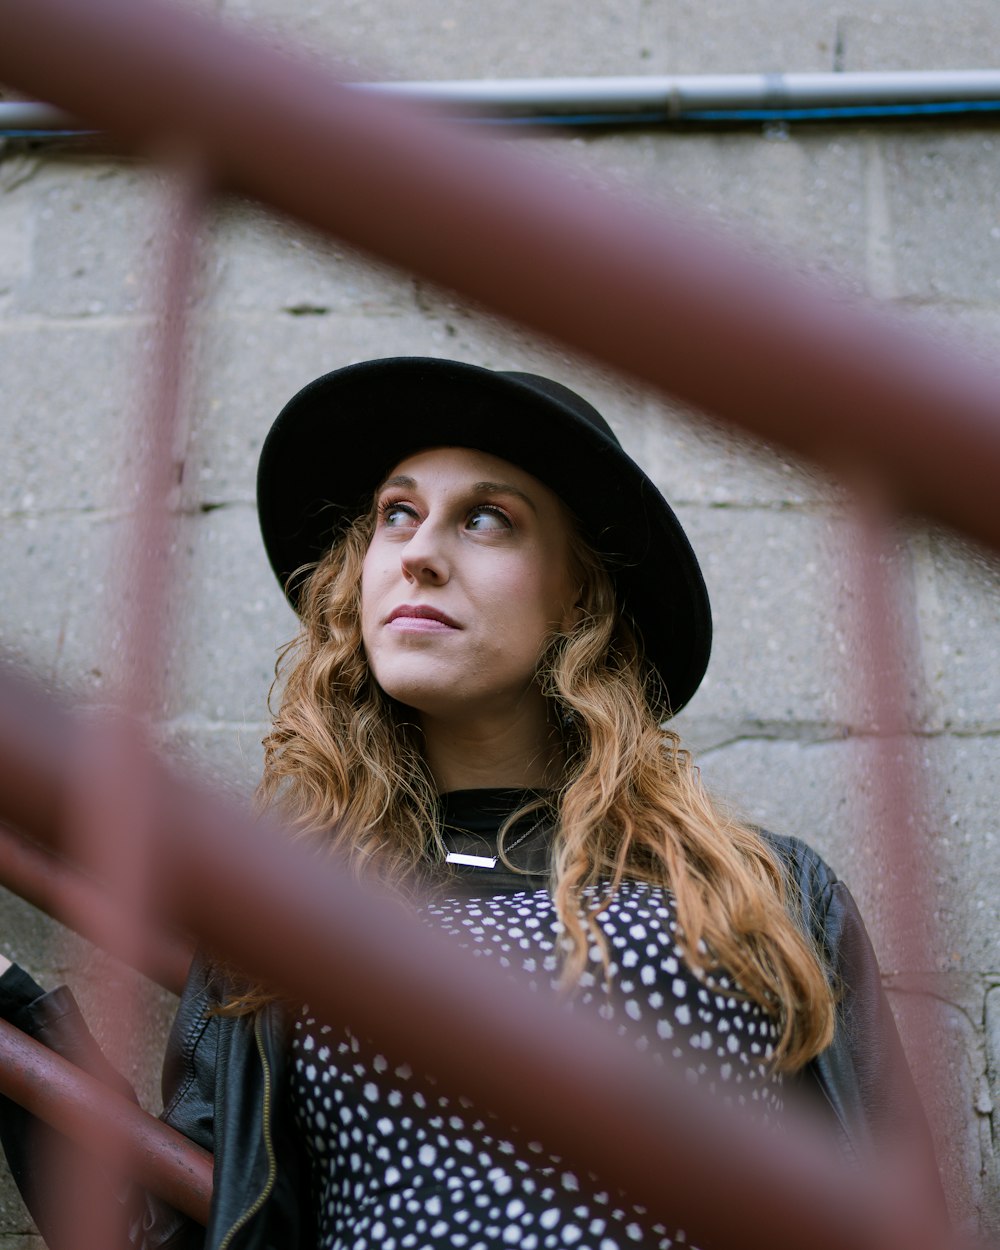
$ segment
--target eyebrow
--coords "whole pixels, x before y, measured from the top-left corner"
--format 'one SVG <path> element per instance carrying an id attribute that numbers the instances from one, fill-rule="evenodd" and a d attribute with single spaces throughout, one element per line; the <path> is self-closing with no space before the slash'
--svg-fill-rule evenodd
<path id="1" fill-rule="evenodd" d="M 511 495 L 523 501 L 537 514 L 538 510 L 534 501 L 524 492 L 510 483 L 487 481 L 479 481 L 472 484 L 469 490 L 470 494 L 504 494 Z M 409 489 L 417 488 L 419 483 L 413 478 L 406 475 L 396 475 L 385 480 L 380 486 L 379 491 L 392 487 L 401 487 Z"/>

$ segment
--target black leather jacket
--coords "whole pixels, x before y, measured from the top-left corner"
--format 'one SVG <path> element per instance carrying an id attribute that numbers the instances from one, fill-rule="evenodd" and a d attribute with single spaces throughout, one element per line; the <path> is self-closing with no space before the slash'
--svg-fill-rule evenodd
<path id="1" fill-rule="evenodd" d="M 196 959 L 169 1038 L 163 1076 L 164 1120 L 215 1155 L 214 1197 L 207 1231 L 151 1198 L 144 1200 L 134 1219 L 130 1244 L 143 1250 L 304 1250 L 314 1244 L 307 1164 L 292 1125 L 286 1089 L 284 1023 L 277 1007 L 238 1020 L 206 1012 L 214 1000 L 204 965 Z M 833 1043 L 793 1079 L 823 1103 L 846 1154 L 857 1159 L 899 1139 L 922 1152 L 929 1186 L 940 1189 L 926 1125 L 906 1064 L 867 933 L 851 894 L 821 858 L 801 841 L 765 834 L 797 888 L 803 926 L 823 952 L 838 989 L 838 1021 Z M 90 1069 L 103 1064 L 69 993 L 61 988 L 5 1012 L 13 1022 Z M 0 1119 L 0 1126 L 11 1167 L 44 1234 L 48 1224 L 45 1187 L 37 1182 L 27 1153 L 23 1119 L 10 1107 Z"/>

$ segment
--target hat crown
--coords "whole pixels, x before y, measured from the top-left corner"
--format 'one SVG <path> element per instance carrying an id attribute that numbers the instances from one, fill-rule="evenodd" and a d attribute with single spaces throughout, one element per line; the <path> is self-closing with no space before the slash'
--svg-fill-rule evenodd
<path id="1" fill-rule="evenodd" d="M 620 442 L 605 418 L 586 400 L 574 391 L 563 384 L 536 374 L 514 371 L 497 371 L 498 376 L 512 379 L 530 387 L 544 398 L 558 402 L 571 411 L 573 415 L 584 420 L 591 426 L 620 447 Z"/>

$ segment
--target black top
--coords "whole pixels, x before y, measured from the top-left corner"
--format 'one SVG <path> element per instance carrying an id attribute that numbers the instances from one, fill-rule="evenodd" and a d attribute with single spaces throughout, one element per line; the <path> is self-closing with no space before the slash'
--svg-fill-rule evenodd
<path id="1" fill-rule="evenodd" d="M 573 1175 L 556 1156 L 517 1146 L 495 1117 L 477 1114 L 468 1101 L 444 1096 L 431 1076 L 388 1062 L 371 1041 L 346 1028 L 320 1025 L 306 1006 L 292 1023 L 290 1086 L 294 1116 L 310 1157 L 320 1250 L 501 1250 L 510 1245 L 543 1250 L 664 1250 L 685 1240 L 681 1231 L 651 1221 L 621 1195 L 603 1190 L 590 1177 Z M 596 1014 L 658 1064 L 679 1064 L 689 1082 L 703 1085 L 726 1102 L 753 1108 L 766 1122 L 781 1110 L 781 1079 L 769 1067 L 777 1034 L 776 1024 L 723 973 L 699 974 L 683 961 L 672 893 L 645 883 L 626 880 L 598 918 L 610 961 L 607 981 L 596 943 L 567 1008 Z M 418 908 L 422 919 L 474 954 L 524 976 L 531 990 L 554 992 L 561 972 L 563 929 L 545 882 L 552 820 L 535 811 L 513 825 L 507 836 L 515 869 L 442 865 L 440 887 Z M 447 848 L 492 858 L 502 820 L 537 795 L 519 790 L 453 791 L 440 801 Z M 584 891 L 584 907 L 596 903 L 596 891 Z"/>
<path id="2" fill-rule="evenodd" d="M 516 788 L 494 788 L 451 791 L 440 796 L 440 819 L 446 851 L 498 859 L 493 870 L 447 863 L 441 870 L 442 881 L 456 883 L 463 892 L 468 889 L 505 893 L 543 884 L 548 875 L 552 814 L 547 806 L 530 811 L 509 829 L 504 839 L 505 848 L 510 848 L 508 858 L 516 871 L 510 871 L 497 854 L 498 835 L 503 822 L 518 809 L 546 797 L 545 792 Z"/>

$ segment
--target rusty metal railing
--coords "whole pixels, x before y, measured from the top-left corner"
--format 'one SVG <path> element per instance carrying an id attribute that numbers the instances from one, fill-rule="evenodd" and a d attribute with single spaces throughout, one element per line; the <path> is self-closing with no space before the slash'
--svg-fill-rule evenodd
<path id="1" fill-rule="evenodd" d="M 203 186 L 243 192 L 492 307 L 864 484 L 872 495 L 927 513 L 1000 547 L 1000 515 L 991 496 L 1000 474 L 1000 384 L 985 368 L 768 269 L 690 225 L 663 221 L 396 104 L 345 92 L 319 65 L 296 61 L 191 13 L 129 0 L 7 0 L 0 77 L 118 135 L 128 147 L 170 156 L 194 174 L 183 220 L 192 231 Z M 103 785 L 112 797 L 128 777 L 128 807 L 144 831 L 127 872 L 113 862 L 114 841 L 76 838 L 74 853 L 103 881 L 122 910 L 121 944 L 143 951 L 148 920 L 178 925 L 330 1018 L 350 1018 L 393 1054 L 402 1054 L 397 1021 L 407 1020 L 406 1057 L 437 1075 L 443 1088 L 476 1099 L 585 1170 L 592 1170 L 707 1244 L 829 1247 L 942 1244 L 942 1230 L 899 1174 L 848 1176 L 806 1126 L 794 1139 L 762 1139 L 637 1062 L 619 1047 L 540 1001 L 530 1001 L 402 916 L 396 907 L 332 869 L 319 875 L 315 865 L 210 797 L 170 783 L 129 735 L 113 734 L 129 766 L 111 752 L 82 780 L 79 758 L 94 746 L 60 711 L 10 678 L 0 681 L 0 819 L 56 846 L 71 812 Z M 167 334 L 156 389 L 161 423 L 169 425 L 176 400 L 181 341 L 175 327 Z M 131 622 L 149 682 L 162 644 L 149 617 Z M 145 523 L 154 548 L 163 548 L 169 504 L 158 486 Z M 877 706 L 888 711 L 883 736 L 900 702 L 892 669 L 877 672 Z M 191 259 L 181 238 L 169 268 L 177 316 Z M 893 845 L 905 846 L 905 786 L 900 779 Z M 169 439 L 161 438 L 149 480 L 162 483 Z M 881 594 L 877 560 L 863 574 Z"/>
<path id="2" fill-rule="evenodd" d="M 77 871 L 71 863 L 11 829 L 0 825 L 0 883 L 43 912 L 109 953 L 129 961 L 135 953 L 129 933 L 120 931 L 113 900 L 100 885 Z M 162 930 L 147 937 L 138 970 L 163 987 L 177 994 L 181 992 L 193 955 L 193 943 Z"/>
<path id="3" fill-rule="evenodd" d="M 95 1126 L 100 1126 L 101 1136 L 115 1138 L 120 1151 L 128 1154 L 132 1179 L 203 1225 L 207 1222 L 212 1190 L 212 1157 L 171 1127 L 153 1118 L 120 1093 L 114 1091 L 4 1021 L 0 1019 L 0 1092 L 48 1123 L 57 1125 L 61 1132 L 85 1150 L 93 1149 Z"/>

